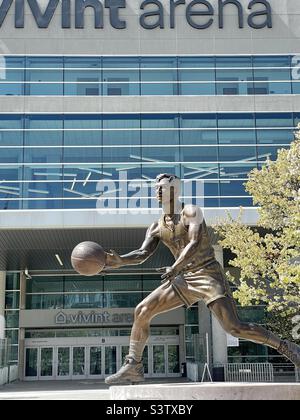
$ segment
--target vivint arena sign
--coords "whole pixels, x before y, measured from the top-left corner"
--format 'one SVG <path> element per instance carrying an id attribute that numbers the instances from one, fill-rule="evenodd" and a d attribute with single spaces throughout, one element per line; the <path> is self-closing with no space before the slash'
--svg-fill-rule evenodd
<path id="1" fill-rule="evenodd" d="M 254 29 L 272 28 L 272 8 L 270 2 L 265 0 L 240 1 L 234 0 L 217 0 L 213 1 L 201 0 L 185 1 L 187 0 L 152 1 L 147 0 L 139 2 L 138 6 L 140 13 L 138 17 L 140 26 L 147 30 L 170 28 L 175 29 L 178 17 L 175 13 L 184 10 L 185 19 L 190 26 L 199 30 L 204 30 L 215 24 L 222 30 L 226 22 L 225 11 L 229 10 L 231 14 L 236 14 L 237 24 L 240 29 L 248 26 Z M 127 29 L 127 22 L 122 12 L 138 0 L 17 0 L 0 0 L 0 29 L 6 20 L 10 19 L 9 11 L 14 10 L 14 22 L 15 28 L 24 28 L 28 23 L 26 17 L 28 8 L 39 28 L 48 28 L 55 14 L 61 13 L 61 27 L 65 29 L 72 28 L 85 29 L 85 12 L 88 7 L 94 10 L 94 23 L 95 29 L 104 29 L 106 25 L 110 25 L 117 30 Z M 105 8 L 108 12 L 107 23 L 104 14 Z"/>

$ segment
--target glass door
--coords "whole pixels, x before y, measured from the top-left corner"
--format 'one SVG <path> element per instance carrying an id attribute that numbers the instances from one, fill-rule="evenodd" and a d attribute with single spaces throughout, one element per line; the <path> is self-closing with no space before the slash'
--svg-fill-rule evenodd
<path id="1" fill-rule="evenodd" d="M 117 347 L 115 346 L 106 346 L 105 348 L 104 346 L 105 352 L 105 376 L 109 376 L 115 374 L 117 371 Z"/>
<path id="2" fill-rule="evenodd" d="M 168 352 L 168 376 L 180 376 L 180 354 L 179 345 L 169 345 L 167 346 Z"/>
<path id="3" fill-rule="evenodd" d="M 41 380 L 46 380 L 53 379 L 54 374 L 53 363 L 54 359 L 53 361 L 54 352 L 52 347 L 50 348 L 41 348 L 40 351 L 40 375 L 39 375 Z"/>
<path id="4" fill-rule="evenodd" d="M 89 376 L 93 378 L 101 378 L 103 374 L 102 373 L 102 347 L 90 347 L 89 350 Z"/>
<path id="5" fill-rule="evenodd" d="M 38 348 L 26 348 L 25 353 L 25 378 L 29 380 L 36 380 L 38 376 Z"/>
<path id="6" fill-rule="evenodd" d="M 70 347 L 58 347 L 57 350 L 57 358 L 56 363 L 57 367 L 56 378 L 64 380 L 65 379 L 69 379 L 71 375 L 70 374 L 71 371 L 70 366 L 70 359 L 71 361 L 70 355 L 71 351 Z"/>
<path id="7" fill-rule="evenodd" d="M 85 378 L 86 374 L 86 366 L 85 359 L 86 361 L 85 354 L 85 347 L 83 346 L 81 347 L 73 347 L 72 350 L 72 379 L 80 379 Z"/>
<path id="8" fill-rule="evenodd" d="M 156 377 L 165 377 L 167 372 L 166 365 L 165 345 L 153 345 L 153 376 Z"/>

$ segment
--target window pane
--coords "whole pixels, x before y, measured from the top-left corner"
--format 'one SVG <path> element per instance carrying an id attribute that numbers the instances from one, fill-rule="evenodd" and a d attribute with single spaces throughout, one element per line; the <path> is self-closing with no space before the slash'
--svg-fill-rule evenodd
<path id="1" fill-rule="evenodd" d="M 104 279 L 104 291 L 106 292 L 115 291 L 119 292 L 128 291 L 142 291 L 142 277 L 140 276 L 135 276 L 131 274 L 132 275 L 127 275 L 126 277 L 120 276 L 105 276 Z"/>
<path id="2" fill-rule="evenodd" d="M 5 308 L 8 309 L 17 309 L 19 308 L 20 294 L 19 292 L 6 292 L 5 297 Z"/>
<path id="3" fill-rule="evenodd" d="M 7 273 L 6 276 L 6 289 L 7 291 L 14 290 L 19 290 L 20 288 L 20 277 L 19 273 Z"/>
<path id="4" fill-rule="evenodd" d="M 27 293 L 62 293 L 63 291 L 63 278 L 61 277 L 33 277 L 31 280 L 27 281 Z"/>

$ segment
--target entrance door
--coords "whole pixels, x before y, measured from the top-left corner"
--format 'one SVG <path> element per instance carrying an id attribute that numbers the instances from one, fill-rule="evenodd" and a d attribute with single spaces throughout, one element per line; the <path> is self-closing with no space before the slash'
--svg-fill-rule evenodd
<path id="1" fill-rule="evenodd" d="M 70 379 L 71 375 L 71 348 L 69 347 L 58 347 L 57 350 L 56 359 L 54 363 L 57 368 L 56 373 L 56 379 L 61 380 L 65 380 Z"/>
<path id="2" fill-rule="evenodd" d="M 89 371 L 88 376 L 91 378 L 97 378 L 99 379 L 103 377 L 103 365 L 102 361 L 103 353 L 103 347 L 91 347 L 88 349 L 89 353 Z"/>
<path id="3" fill-rule="evenodd" d="M 25 376 L 27 380 L 37 380 L 38 378 L 38 348 L 26 348 L 25 353 Z"/>
<path id="4" fill-rule="evenodd" d="M 84 346 L 80 347 L 72 347 L 72 379 L 82 379 L 86 378 L 87 373 L 86 364 L 86 348 L 87 347 Z"/>
<path id="5" fill-rule="evenodd" d="M 54 379 L 55 374 L 54 369 L 54 347 L 40 347 L 38 348 L 26 348 L 25 353 L 25 376 L 27 380 L 49 380 Z"/>
<path id="6" fill-rule="evenodd" d="M 41 347 L 43 348 L 40 348 L 40 362 L 39 371 L 40 369 L 39 375 L 41 380 L 48 380 L 53 379 L 54 375 L 54 359 L 54 351 L 53 347 L 49 347 L 45 348 Z"/>
<path id="7" fill-rule="evenodd" d="M 150 346 L 149 347 L 150 352 L 149 357 L 150 367 L 149 376 L 152 377 L 177 377 L 181 376 L 180 369 L 180 356 L 179 345 L 173 344 L 175 345 L 162 344 Z"/>
<path id="8" fill-rule="evenodd" d="M 103 360 L 104 364 L 104 368 L 105 376 L 109 376 L 115 374 L 117 371 L 117 346 L 105 346 L 104 349 L 104 356 Z"/>

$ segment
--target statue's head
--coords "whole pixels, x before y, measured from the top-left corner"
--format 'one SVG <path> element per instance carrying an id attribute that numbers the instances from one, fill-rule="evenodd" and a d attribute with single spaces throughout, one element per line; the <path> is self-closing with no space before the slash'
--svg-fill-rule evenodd
<path id="1" fill-rule="evenodd" d="M 178 200 L 181 192 L 181 180 L 177 176 L 170 174 L 161 174 L 156 177 L 156 197 L 160 204 L 170 203 L 170 201 L 174 201 Z"/>

